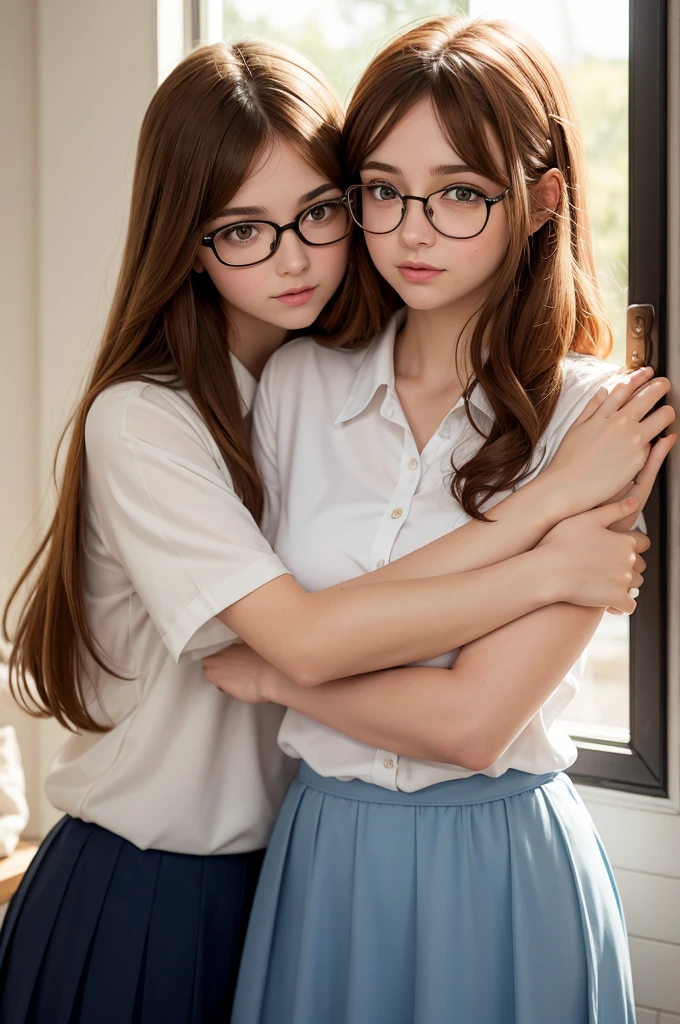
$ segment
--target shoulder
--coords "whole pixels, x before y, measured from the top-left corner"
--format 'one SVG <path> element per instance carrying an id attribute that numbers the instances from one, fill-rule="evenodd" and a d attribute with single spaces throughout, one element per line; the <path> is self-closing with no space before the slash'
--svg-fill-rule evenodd
<path id="1" fill-rule="evenodd" d="M 144 381 L 129 381 L 112 385 L 96 397 L 88 411 L 85 427 L 85 441 L 88 457 L 104 455 L 135 441 L 150 443 L 162 448 L 171 447 L 173 437 L 193 435 L 211 448 L 209 432 L 187 392 Z"/>
<path id="2" fill-rule="evenodd" d="M 610 387 L 616 382 L 617 376 L 621 368 L 616 364 L 585 354 L 570 352 L 562 362 L 562 381 L 560 393 L 547 433 L 552 433 L 577 419 L 583 409 L 602 385 Z"/>
<path id="3" fill-rule="evenodd" d="M 283 345 L 269 359 L 263 372 L 256 401 L 265 401 L 271 405 L 297 402 L 303 394 L 309 399 L 311 393 L 317 393 L 332 401 L 334 394 L 342 393 L 365 357 L 368 348 L 346 349 L 324 346 L 311 337 L 301 337 Z"/>
<path id="4" fill-rule="evenodd" d="M 579 394 L 592 388 L 597 387 L 620 372 L 622 368 L 617 364 L 589 355 L 574 352 L 570 352 L 562 362 L 563 375 L 562 394 Z"/>
<path id="5" fill-rule="evenodd" d="M 351 375 L 362 361 L 367 349 L 347 349 L 325 346 L 310 336 L 304 336 L 282 345 L 269 359 L 262 376 L 262 383 L 283 378 L 291 378 L 300 373 L 316 373 L 322 375 L 327 373 L 346 372 Z"/>

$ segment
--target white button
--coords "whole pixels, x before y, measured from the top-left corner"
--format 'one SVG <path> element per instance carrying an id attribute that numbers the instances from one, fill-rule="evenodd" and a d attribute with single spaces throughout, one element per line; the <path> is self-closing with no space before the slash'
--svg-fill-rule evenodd
<path id="1" fill-rule="evenodd" d="M 380 568 L 384 566 L 385 564 L 385 560 L 381 559 L 377 562 L 376 567 L 376 568 Z"/>
<path id="2" fill-rule="evenodd" d="M 399 519 L 402 515 L 403 511 L 402 508 L 398 507 L 392 511 L 391 516 L 392 519 Z"/>
<path id="3" fill-rule="evenodd" d="M 384 760 L 383 764 L 386 769 L 390 769 L 390 770 L 394 768 L 394 762 L 393 760 L 388 758 Z"/>
<path id="4" fill-rule="evenodd" d="M 408 465 L 410 470 L 414 470 L 418 468 L 418 460 L 414 458 L 411 458 Z"/>

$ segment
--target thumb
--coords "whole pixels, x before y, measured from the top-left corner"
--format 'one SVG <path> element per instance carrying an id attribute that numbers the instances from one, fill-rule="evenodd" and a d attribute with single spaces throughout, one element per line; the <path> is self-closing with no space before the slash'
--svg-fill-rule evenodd
<path id="1" fill-rule="evenodd" d="M 637 508 L 639 504 L 639 500 L 637 496 L 633 495 L 619 501 L 608 504 L 600 508 L 593 510 L 597 520 L 602 526 L 609 527 L 614 523 L 632 514 Z"/>

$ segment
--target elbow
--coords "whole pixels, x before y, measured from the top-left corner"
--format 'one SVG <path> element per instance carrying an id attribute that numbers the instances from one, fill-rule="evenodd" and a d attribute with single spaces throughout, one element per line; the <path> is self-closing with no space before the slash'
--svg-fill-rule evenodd
<path id="1" fill-rule="evenodd" d="M 313 645 L 302 644 L 286 651 L 282 660 L 286 662 L 277 666 L 297 685 L 304 688 L 316 687 L 332 678 L 328 674 L 321 658 Z"/>
<path id="2" fill-rule="evenodd" d="M 497 760 L 497 756 L 481 746 L 477 748 L 471 747 L 467 750 L 463 749 L 460 753 L 459 759 L 455 763 L 467 770 L 474 772 L 482 772 L 486 770 Z"/>
<path id="3" fill-rule="evenodd" d="M 456 766 L 472 772 L 484 772 L 499 759 L 504 749 L 498 744 L 493 742 L 492 738 L 482 730 L 468 730 L 461 736 L 459 730 L 451 730 L 442 743 L 442 752 L 444 756 L 440 758 L 442 762 Z"/>

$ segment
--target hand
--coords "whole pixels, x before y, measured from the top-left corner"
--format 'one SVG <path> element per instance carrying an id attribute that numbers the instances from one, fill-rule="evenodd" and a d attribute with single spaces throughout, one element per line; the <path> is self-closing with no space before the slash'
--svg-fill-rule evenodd
<path id="1" fill-rule="evenodd" d="M 276 676 L 281 674 L 254 650 L 243 643 L 237 643 L 201 660 L 205 676 L 210 683 L 227 694 L 247 703 L 264 703 L 270 701 L 270 688 Z"/>
<path id="2" fill-rule="evenodd" d="M 548 533 L 538 546 L 547 548 L 547 554 L 553 559 L 550 570 L 558 574 L 560 600 L 579 605 L 605 608 L 610 607 L 631 615 L 637 603 L 628 593 L 630 588 L 642 586 L 643 575 L 635 570 L 638 553 L 638 540 L 634 534 L 612 532 L 608 527 L 637 509 L 637 498 L 630 498 L 571 517 L 561 522 Z"/>
<path id="3" fill-rule="evenodd" d="M 615 502 L 625 497 L 637 496 L 639 503 L 635 512 L 612 525 L 610 529 L 617 532 L 625 532 L 631 529 L 646 504 L 663 461 L 678 439 L 678 434 L 671 434 L 658 440 L 651 448 L 649 456 L 645 465 L 634 481 L 626 486 L 607 503 Z"/>
<path id="4" fill-rule="evenodd" d="M 642 576 L 647 568 L 646 560 L 642 557 L 642 553 L 647 551 L 651 546 L 651 542 L 648 536 L 640 531 L 633 531 L 629 530 L 624 532 L 635 540 L 635 546 L 636 558 L 633 567 L 633 573 Z M 612 607 L 607 607 L 607 612 L 614 615 L 618 615 L 622 614 L 620 610 Z M 615 530 L 618 524 L 616 522 L 609 530 Z"/>
<path id="5" fill-rule="evenodd" d="M 671 406 L 665 405 L 652 412 L 653 407 L 671 388 L 667 378 L 650 379 L 653 371 L 646 367 L 631 374 L 608 392 L 606 387 L 601 388 L 568 431 L 544 474 L 565 498 L 566 507 L 578 512 L 593 508 L 629 484 L 643 469 L 650 455 L 650 442 L 673 422 L 675 414 Z"/>

